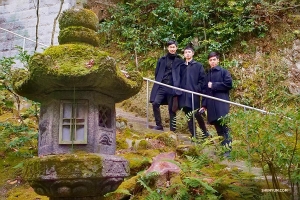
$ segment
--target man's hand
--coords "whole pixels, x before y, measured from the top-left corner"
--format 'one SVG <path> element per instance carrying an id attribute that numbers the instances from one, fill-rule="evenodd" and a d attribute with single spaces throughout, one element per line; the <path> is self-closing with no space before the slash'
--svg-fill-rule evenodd
<path id="1" fill-rule="evenodd" d="M 212 82 L 208 82 L 208 88 L 212 88 Z"/>
<path id="2" fill-rule="evenodd" d="M 206 108 L 205 107 L 201 107 L 198 112 L 201 114 L 205 112 L 206 110 Z"/>

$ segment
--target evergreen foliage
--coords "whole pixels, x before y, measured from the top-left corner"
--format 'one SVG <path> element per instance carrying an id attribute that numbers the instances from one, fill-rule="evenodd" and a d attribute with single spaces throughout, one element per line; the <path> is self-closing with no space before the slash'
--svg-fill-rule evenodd
<path id="1" fill-rule="evenodd" d="M 283 1 L 251 0 L 235 1 L 226 1 L 196 0 L 188 1 L 182 0 L 178 1 L 172 0 L 150 0 L 146 1 L 138 0 L 134 0 L 121 3 L 110 10 L 111 15 L 110 19 L 100 24 L 100 28 L 99 32 L 106 33 L 111 42 L 117 42 L 120 46 L 129 51 L 146 52 L 152 48 L 162 47 L 168 40 L 173 39 L 177 40 L 182 48 L 188 44 L 193 44 L 197 51 L 205 54 L 209 51 L 219 51 L 224 53 L 229 51 L 236 42 L 243 42 L 243 38 L 248 36 L 255 37 L 263 37 L 268 29 L 269 25 L 285 14 L 289 8 L 293 13 L 293 6 L 297 2 L 285 0 Z"/>

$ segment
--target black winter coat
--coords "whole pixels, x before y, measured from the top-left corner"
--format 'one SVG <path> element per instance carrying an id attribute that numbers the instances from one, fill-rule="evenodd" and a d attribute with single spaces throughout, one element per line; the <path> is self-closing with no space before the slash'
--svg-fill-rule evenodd
<path id="1" fill-rule="evenodd" d="M 232 78 L 229 72 L 225 69 L 220 67 L 221 66 L 217 66 L 215 67 L 210 69 L 207 74 L 206 79 L 206 83 L 204 89 L 204 94 L 229 101 L 229 90 L 232 89 Z M 203 98 L 202 105 L 204 107 L 207 109 L 207 119 L 209 123 L 219 119 L 221 117 L 223 117 L 229 113 L 229 105 L 230 104 L 219 101 L 208 98 Z M 208 82 L 212 82 L 212 88 L 208 88 Z"/>
<path id="2" fill-rule="evenodd" d="M 202 93 L 202 89 L 205 83 L 205 77 L 206 75 L 202 64 L 193 60 L 188 64 L 190 65 L 186 65 L 186 63 L 181 64 L 181 80 L 180 87 L 184 89 L 199 93 Z M 196 95 L 193 95 L 194 103 L 194 107 L 192 107 L 192 94 L 184 92 L 181 93 L 183 94 L 179 96 L 179 107 L 181 108 L 185 107 L 197 109 L 200 108 L 200 96 Z"/>
<path id="3" fill-rule="evenodd" d="M 180 65 L 184 62 L 181 57 L 177 55 L 174 60 L 172 64 L 172 78 L 173 86 L 178 87 L 179 87 L 180 83 Z M 163 56 L 158 60 L 155 71 L 155 81 L 162 82 L 162 81 L 165 71 L 167 64 L 167 56 Z M 154 102 L 158 89 L 160 85 L 156 84 L 154 84 L 150 95 L 150 103 Z M 181 91 L 176 90 L 169 88 L 171 89 L 168 89 L 170 95 L 180 95 L 181 93 Z M 162 105 L 167 105 L 167 101 L 166 100 L 162 102 Z"/>

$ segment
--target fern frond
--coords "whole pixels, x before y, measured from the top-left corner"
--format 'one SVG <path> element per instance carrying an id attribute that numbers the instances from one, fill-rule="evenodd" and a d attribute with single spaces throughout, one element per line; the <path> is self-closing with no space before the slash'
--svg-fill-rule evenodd
<path id="1" fill-rule="evenodd" d="M 139 183 L 145 188 L 146 188 L 148 192 L 152 192 L 153 191 L 148 185 L 150 181 L 151 180 L 159 176 L 159 172 L 154 172 L 156 171 L 145 174 L 142 177 L 141 175 L 137 181 Z"/>
<path id="2" fill-rule="evenodd" d="M 201 168 L 209 163 L 209 159 L 208 159 L 207 155 L 203 154 L 202 155 L 195 157 L 186 155 L 186 157 L 188 161 L 192 171 L 193 171 L 197 170 Z"/>
<path id="3" fill-rule="evenodd" d="M 206 190 L 212 193 L 214 193 L 218 192 L 209 185 L 205 182 L 203 182 L 200 178 L 188 177 L 187 177 L 182 181 L 187 184 L 187 186 L 193 187 L 195 188 L 201 186 L 205 188 L 205 190 Z"/>
<path id="4" fill-rule="evenodd" d="M 149 195 L 145 197 L 145 200 L 160 200 L 161 198 L 161 194 L 157 193 L 156 191 L 152 191 L 152 193 L 151 191 Z"/>
<path id="5" fill-rule="evenodd" d="M 141 178 L 140 178 L 136 181 L 143 186 L 143 187 L 147 189 L 147 191 L 152 192 L 152 190 L 145 181 L 146 180 L 144 180 Z"/>
<path id="6" fill-rule="evenodd" d="M 186 187 L 182 186 L 183 187 L 179 187 L 179 188 L 175 196 L 174 195 L 174 200 L 189 200 L 191 196 L 189 195 L 188 190 Z"/>

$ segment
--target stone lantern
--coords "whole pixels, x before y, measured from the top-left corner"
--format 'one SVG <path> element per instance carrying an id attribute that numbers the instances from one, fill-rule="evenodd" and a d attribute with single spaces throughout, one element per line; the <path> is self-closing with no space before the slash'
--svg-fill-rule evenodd
<path id="1" fill-rule="evenodd" d="M 128 162 L 124 159 L 114 155 L 116 150 L 115 103 L 122 101 L 138 93 L 142 85 L 142 77 L 137 71 L 124 75 L 116 66 L 115 60 L 103 51 L 99 50 L 99 38 L 96 32 L 98 21 L 97 17 L 92 11 L 77 8 L 64 11 L 59 20 L 60 29 L 59 40 L 60 45 L 47 48 L 44 52 L 34 54 L 30 60 L 28 70 L 23 69 L 16 71 L 14 79 L 14 90 L 20 95 L 41 103 L 39 127 L 39 138 L 38 153 L 39 157 L 33 158 L 27 161 L 24 168 L 24 177 L 31 185 L 38 194 L 49 196 L 51 200 L 58 199 L 101 199 L 103 195 L 116 189 L 125 177 L 129 175 Z"/>

